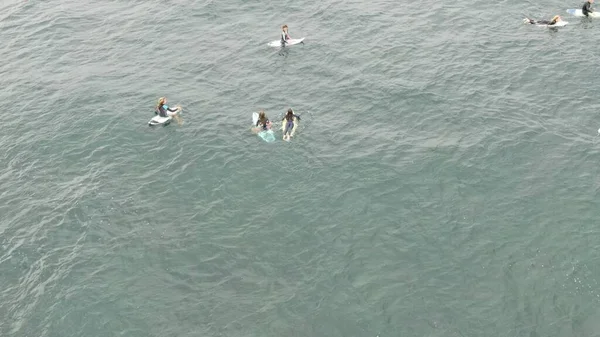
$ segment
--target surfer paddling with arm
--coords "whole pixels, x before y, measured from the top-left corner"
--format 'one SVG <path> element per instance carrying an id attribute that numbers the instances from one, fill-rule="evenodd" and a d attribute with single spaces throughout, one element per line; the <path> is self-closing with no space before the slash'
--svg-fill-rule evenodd
<path id="1" fill-rule="evenodd" d="M 587 17 L 589 17 L 589 13 L 593 13 L 594 11 L 592 7 L 591 6 L 594 2 L 594 0 L 587 0 L 584 4 L 582 8 L 582 14 L 586 16 Z"/>
<path id="2" fill-rule="evenodd" d="M 546 25 L 550 26 L 554 25 L 562 20 L 560 16 L 559 15 L 555 15 L 552 20 L 548 21 L 549 20 L 536 20 L 527 18 L 524 20 L 526 24 L 527 23 L 533 24 Z"/>
<path id="3" fill-rule="evenodd" d="M 285 126 L 283 134 L 283 140 L 289 141 L 294 131 L 296 121 L 300 121 L 300 116 L 295 114 L 294 115 L 293 109 L 289 108 L 286 115 L 281 122 L 285 122 Z"/>
<path id="4" fill-rule="evenodd" d="M 288 27 L 285 23 L 282 27 L 281 39 L 281 43 L 284 47 L 287 42 L 287 40 L 290 40 L 291 38 L 288 32 Z"/>

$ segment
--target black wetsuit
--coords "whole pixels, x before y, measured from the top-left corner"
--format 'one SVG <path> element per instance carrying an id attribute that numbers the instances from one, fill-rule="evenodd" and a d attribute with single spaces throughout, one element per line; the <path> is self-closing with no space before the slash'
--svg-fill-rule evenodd
<path id="1" fill-rule="evenodd" d="M 557 23 L 549 20 L 541 20 L 537 21 L 532 19 L 529 19 L 529 21 L 531 24 L 548 25 L 553 25 Z"/>
<path id="2" fill-rule="evenodd" d="M 262 122 L 259 120 L 257 121 L 256 125 L 258 128 L 259 124 L 261 126 L 263 130 L 268 130 L 267 124 L 268 126 L 269 120 L 267 119 L 265 119 L 264 123 L 260 123 Z"/>
<path id="3" fill-rule="evenodd" d="M 589 13 L 593 13 L 593 9 L 591 7 L 591 3 L 588 1 L 586 1 L 583 6 L 582 8 L 582 12 L 586 17 L 589 16 Z"/>
<path id="4" fill-rule="evenodd" d="M 176 109 L 168 108 L 168 105 L 166 109 L 164 105 L 160 105 L 157 109 L 156 113 L 160 115 L 158 116 L 164 117 L 168 117 L 168 115 L 167 111 L 171 112 L 175 112 L 178 110 Z"/>
<path id="5" fill-rule="evenodd" d="M 283 45 L 287 44 L 287 40 L 291 39 L 290 38 L 289 34 L 283 31 L 282 30 L 281 39 L 281 44 Z"/>

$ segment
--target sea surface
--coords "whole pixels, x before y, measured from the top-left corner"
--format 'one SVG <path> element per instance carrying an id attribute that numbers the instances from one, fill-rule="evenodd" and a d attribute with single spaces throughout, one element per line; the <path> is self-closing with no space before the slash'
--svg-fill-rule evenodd
<path id="1" fill-rule="evenodd" d="M 571 17 L 565 9 L 581 7 L 580 2 L 488 1 L 325 0 L 319 1 L 169 0 L 1 0 L 0 5 L 0 100 L 4 108 L 0 131 L 0 337 L 138 337 L 236 336 L 384 337 L 391 336 L 488 337 L 600 336 L 600 135 L 600 43 L 600 21 Z M 183 108 L 182 124 L 148 127 L 157 100 L 162 95 Z M 277 141 L 268 144 L 251 132 L 251 114 L 262 109 L 275 122 Z M 292 142 L 282 142 L 279 121 L 290 107 L 303 117 Z M 305 43 L 280 50 L 266 45 L 279 37 L 281 24 L 287 24 L 292 38 L 306 37 Z M 523 24 L 525 16 L 547 20 L 558 13 L 570 24 L 557 30 Z"/>

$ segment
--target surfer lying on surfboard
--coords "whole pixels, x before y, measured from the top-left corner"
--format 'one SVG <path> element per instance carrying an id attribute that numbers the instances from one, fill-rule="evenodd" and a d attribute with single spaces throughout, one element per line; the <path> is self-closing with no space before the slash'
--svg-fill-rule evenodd
<path id="1" fill-rule="evenodd" d="M 290 107 L 287 112 L 286 116 L 281 121 L 286 123 L 285 126 L 283 134 L 283 140 L 285 140 L 289 141 L 291 137 L 292 135 L 293 137 L 293 131 L 295 126 L 295 122 L 296 120 L 300 121 L 300 116 L 295 114 L 294 113 L 292 109 Z"/>
<path id="2" fill-rule="evenodd" d="M 256 131 L 265 131 L 270 129 L 271 127 L 271 123 L 267 117 L 265 112 L 264 111 L 260 111 L 258 120 L 257 121 L 255 127 L 256 125 L 257 129 Z"/>
<path id="3" fill-rule="evenodd" d="M 548 21 L 549 20 L 536 20 L 527 18 L 523 21 L 526 23 L 542 25 L 546 25 L 551 26 L 556 24 L 557 23 L 562 21 L 561 17 L 559 15 L 555 15 L 552 20 Z"/>
<path id="4" fill-rule="evenodd" d="M 586 16 L 587 17 L 589 17 L 589 13 L 593 13 L 594 11 L 592 7 L 591 9 L 591 4 L 595 3 L 594 2 L 594 0 L 587 0 L 584 4 L 582 8 L 582 14 Z"/>
<path id="5" fill-rule="evenodd" d="M 284 45 L 288 42 L 286 41 L 291 39 L 291 38 L 288 32 L 288 27 L 285 23 L 282 27 L 281 40 L 282 45 Z"/>

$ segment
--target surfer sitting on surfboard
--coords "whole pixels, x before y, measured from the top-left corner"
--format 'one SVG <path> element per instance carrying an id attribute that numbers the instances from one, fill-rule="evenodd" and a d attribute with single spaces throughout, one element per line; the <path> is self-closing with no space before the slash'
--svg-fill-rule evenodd
<path id="1" fill-rule="evenodd" d="M 287 112 L 286 116 L 282 119 L 282 123 L 284 120 L 286 124 L 283 134 L 283 140 L 285 140 L 289 141 L 295 125 L 294 122 L 295 119 L 300 120 L 300 116 L 299 115 L 295 115 L 292 109 L 290 107 Z"/>
<path id="2" fill-rule="evenodd" d="M 161 117 L 171 117 L 175 119 L 180 126 L 182 124 L 182 120 L 179 118 L 178 114 L 181 110 L 181 106 L 178 106 L 174 109 L 168 107 L 167 103 L 167 99 L 165 97 L 161 97 L 159 100 L 155 110 L 156 115 L 157 114 Z"/>
<path id="3" fill-rule="evenodd" d="M 281 40 L 282 45 L 284 45 L 288 42 L 286 41 L 291 39 L 291 38 L 288 32 L 288 26 L 284 24 L 282 27 Z"/>
<path id="4" fill-rule="evenodd" d="M 594 3 L 594 0 L 587 0 L 584 4 L 582 8 L 582 14 L 586 16 L 587 18 L 589 15 L 589 13 L 593 13 L 594 12 L 592 8 L 591 7 L 592 3 Z"/>
<path id="5" fill-rule="evenodd" d="M 526 23 L 544 25 L 550 25 L 548 26 L 554 25 L 559 22 L 561 21 L 561 17 L 559 15 L 555 15 L 551 21 L 546 20 L 542 20 L 536 21 L 537 20 L 527 18 L 524 20 Z"/>
<path id="6" fill-rule="evenodd" d="M 267 117 L 265 112 L 260 110 L 259 117 L 256 123 L 256 127 L 260 127 L 263 131 L 269 130 L 271 127 L 271 123 Z"/>
<path id="7" fill-rule="evenodd" d="M 179 108 L 174 108 L 176 109 L 169 108 L 167 104 L 166 106 L 167 100 L 165 97 L 161 97 L 158 102 L 155 112 L 157 114 L 161 116 L 162 117 L 166 117 L 175 115 L 179 110 Z"/>

